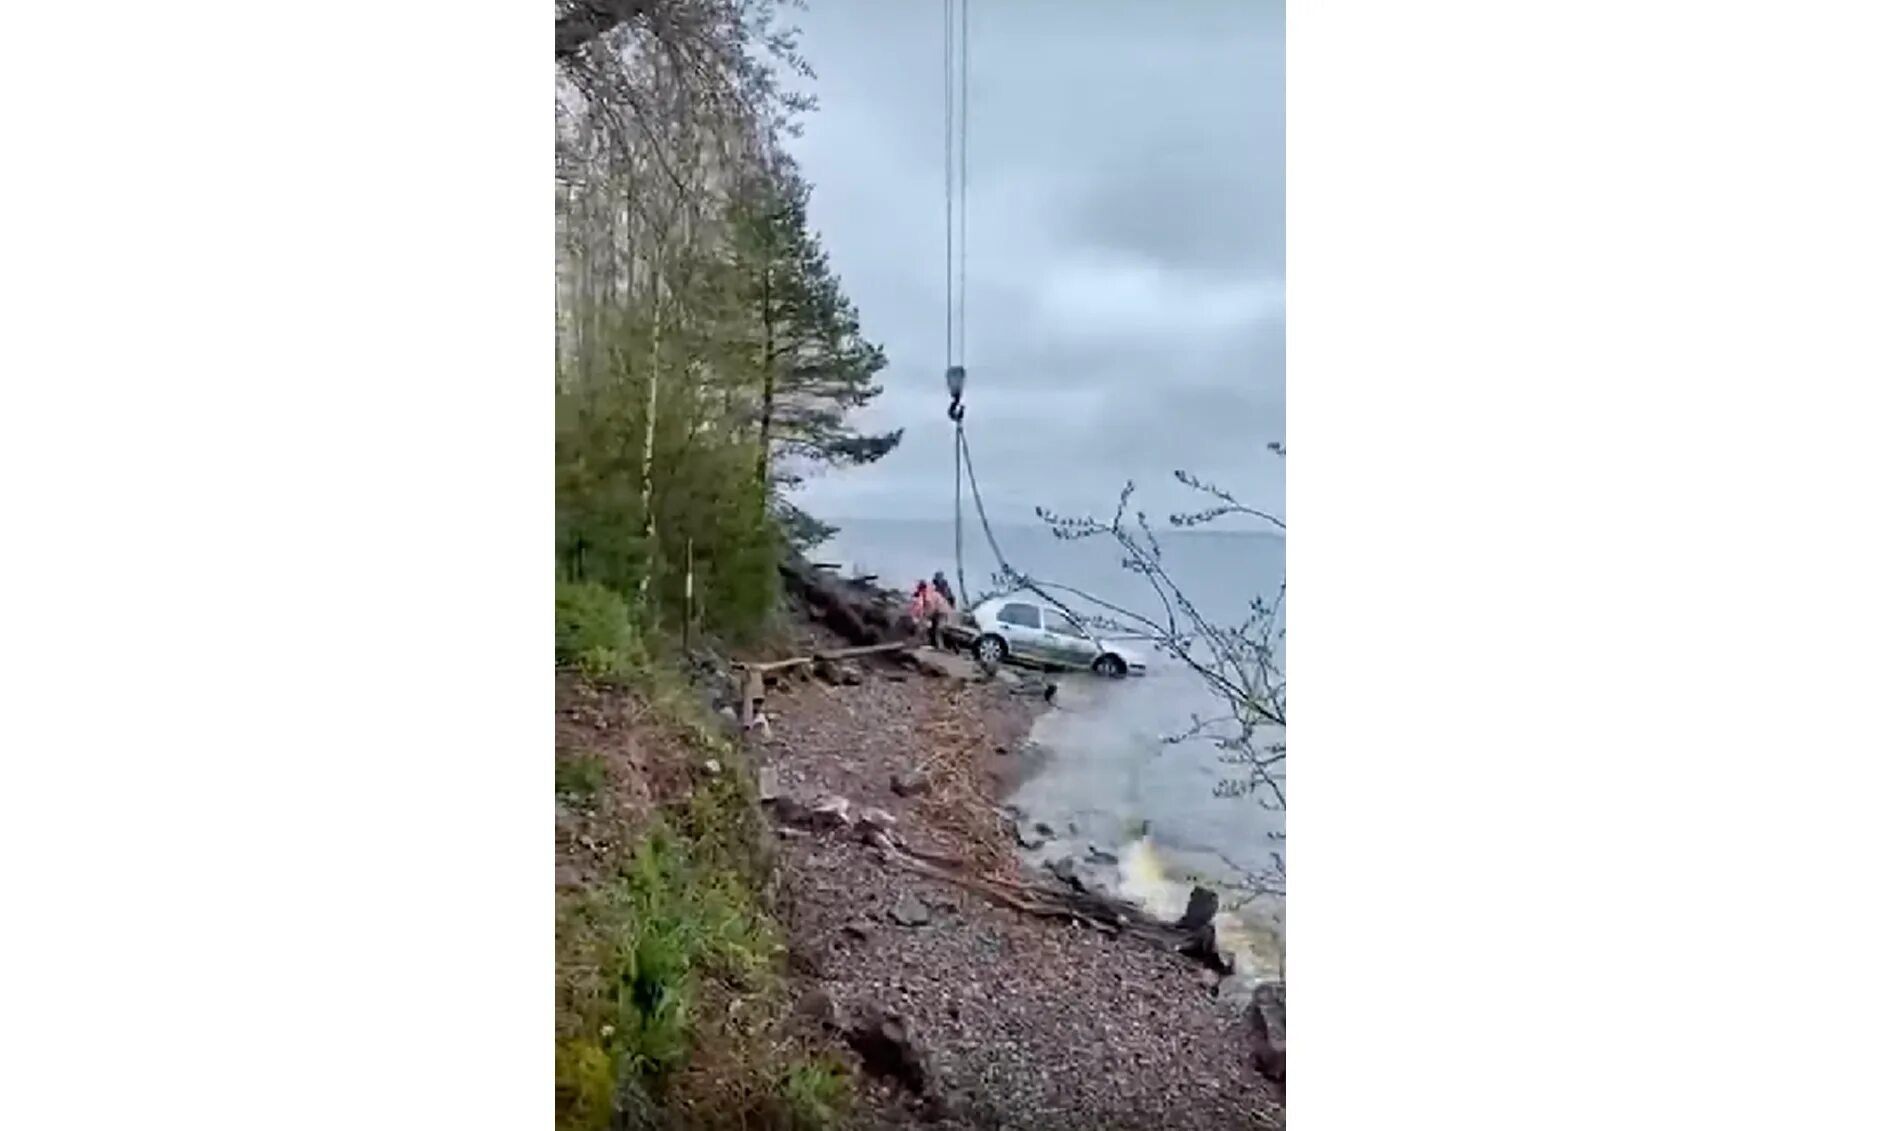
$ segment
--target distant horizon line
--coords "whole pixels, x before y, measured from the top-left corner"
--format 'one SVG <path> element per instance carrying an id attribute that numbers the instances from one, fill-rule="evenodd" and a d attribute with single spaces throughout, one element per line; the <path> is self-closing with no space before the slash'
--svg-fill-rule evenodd
<path id="1" fill-rule="evenodd" d="M 1249 527 L 1215 526 L 1174 527 L 1164 521 L 1158 524 L 1151 517 L 1151 525 L 1157 533 L 1165 535 L 1251 535 L 1286 539 L 1285 531 L 1273 527 L 1257 524 Z M 950 517 L 924 518 L 907 515 L 862 515 L 840 516 L 815 514 L 817 521 L 844 529 L 847 523 L 868 523 L 922 525 L 951 525 Z M 1010 519 L 992 518 L 992 527 L 1010 529 L 1033 528 L 1051 529 L 1045 523 L 1035 519 Z M 966 518 L 968 528 L 975 530 L 978 524 L 974 515 Z"/>

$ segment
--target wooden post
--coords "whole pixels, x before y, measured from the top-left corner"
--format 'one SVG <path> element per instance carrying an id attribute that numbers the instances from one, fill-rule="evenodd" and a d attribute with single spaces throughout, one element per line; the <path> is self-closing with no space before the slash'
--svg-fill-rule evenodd
<path id="1" fill-rule="evenodd" d="M 685 597 L 685 609 L 683 635 L 684 651 L 686 655 L 689 651 L 694 614 L 693 538 L 688 538 L 686 542 Z"/>

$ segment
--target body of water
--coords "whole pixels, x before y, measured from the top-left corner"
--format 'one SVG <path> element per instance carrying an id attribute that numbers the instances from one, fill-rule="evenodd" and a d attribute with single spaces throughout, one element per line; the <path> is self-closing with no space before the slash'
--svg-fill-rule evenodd
<path id="1" fill-rule="evenodd" d="M 1207 742 L 1165 743 L 1163 739 L 1187 730 L 1193 717 L 1225 714 L 1198 674 L 1151 649 L 1148 675 L 1119 681 L 1083 675 L 1060 677 L 1056 706 L 1038 719 L 1031 736 L 1045 751 L 1044 767 L 1009 800 L 1022 811 L 1026 827 L 1040 822 L 1056 831 L 1056 839 L 1027 855 L 1045 864 L 1068 856 L 1088 882 L 1100 881 L 1165 916 L 1180 917 L 1194 881 L 1228 889 L 1238 872 L 1263 873 L 1284 850 L 1284 813 L 1263 809 L 1253 798 L 1215 797 L 1215 784 L 1235 772 Z M 1284 539 L 1266 533 L 1158 530 L 1165 568 L 1205 616 L 1219 624 L 1239 624 L 1254 596 L 1272 600 L 1284 576 Z M 1040 580 L 1071 585 L 1147 616 L 1161 609 L 1146 580 L 1121 568 L 1121 550 L 1105 538 L 1065 542 L 1042 526 L 1005 526 L 993 532 L 1013 567 Z M 878 576 L 882 585 L 906 588 L 942 569 L 955 585 L 952 524 L 917 520 L 852 520 L 813 556 Z M 1238 977 L 1273 974 L 1283 967 L 1283 900 L 1261 899 L 1222 915 L 1222 940 L 1235 950 Z M 996 565 L 981 529 L 967 524 L 965 582 L 974 597 L 995 590 Z"/>

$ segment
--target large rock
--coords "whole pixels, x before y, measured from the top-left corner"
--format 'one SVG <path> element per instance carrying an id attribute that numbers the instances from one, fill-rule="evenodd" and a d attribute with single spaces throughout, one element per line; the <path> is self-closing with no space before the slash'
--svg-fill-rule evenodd
<path id="1" fill-rule="evenodd" d="M 1247 1015 L 1253 1038 L 1255 1065 L 1266 1078 L 1284 1087 L 1286 1073 L 1286 1029 L 1285 984 L 1282 980 L 1265 982 L 1257 986 L 1250 1001 Z"/>
<path id="2" fill-rule="evenodd" d="M 979 669 L 975 663 L 955 654 L 927 649 L 916 649 L 910 655 L 913 666 L 926 675 L 938 678 L 948 678 L 958 682 L 970 682 L 977 677 Z"/>
<path id="3" fill-rule="evenodd" d="M 863 843 L 873 844 L 883 842 L 891 842 L 896 818 L 885 810 L 873 807 L 863 807 L 855 820 L 855 829 Z"/>
<path id="4" fill-rule="evenodd" d="M 717 722 L 725 737 L 734 737 L 741 734 L 743 730 L 737 711 L 733 706 L 726 704 L 716 709 L 715 715 Z"/>
<path id="5" fill-rule="evenodd" d="M 1234 972 L 1233 959 L 1219 948 L 1213 920 L 1218 911 L 1218 894 L 1212 890 L 1198 885 L 1191 890 L 1188 907 L 1176 926 L 1189 935 L 1179 950 L 1182 954 L 1201 963 L 1218 974 L 1228 975 Z"/>
<path id="6" fill-rule="evenodd" d="M 930 911 L 923 901 L 913 894 L 908 892 L 901 895 L 890 910 L 889 915 L 892 921 L 902 926 L 922 926 L 930 921 Z"/>
<path id="7" fill-rule="evenodd" d="M 915 1095 L 924 1096 L 929 1092 L 930 1076 L 924 1055 L 917 1046 L 907 1020 L 873 1005 L 864 1009 L 847 1029 L 846 1041 L 860 1056 L 866 1070 L 873 1075 L 892 1078 Z"/>
<path id="8" fill-rule="evenodd" d="M 845 798 L 837 795 L 828 795 L 810 805 L 790 795 L 780 794 L 764 803 L 779 825 L 815 831 L 846 828 L 853 824 L 850 802 Z"/>
<path id="9" fill-rule="evenodd" d="M 1177 925 L 1184 930 L 1197 931 L 1211 923 L 1218 910 L 1218 894 L 1210 889 L 1197 885 L 1191 889 L 1188 905 Z"/>
<path id="10" fill-rule="evenodd" d="M 827 1029 L 836 1029 L 840 1027 L 838 1010 L 831 996 L 825 989 L 816 987 L 800 999 L 796 1006 L 797 1012 Z"/>
<path id="11" fill-rule="evenodd" d="M 836 795 L 828 795 L 815 803 L 809 811 L 809 821 L 812 827 L 819 829 L 843 828 L 851 825 L 850 804 L 847 798 Z"/>
<path id="12" fill-rule="evenodd" d="M 891 779 L 891 790 L 900 797 L 912 797 L 926 792 L 930 787 L 931 783 L 927 774 L 917 768 L 910 768 L 893 773 Z"/>
<path id="13" fill-rule="evenodd" d="M 1048 866 L 1050 873 L 1076 892 L 1081 893 L 1087 891 L 1082 875 L 1073 857 L 1063 856 L 1051 862 Z"/>

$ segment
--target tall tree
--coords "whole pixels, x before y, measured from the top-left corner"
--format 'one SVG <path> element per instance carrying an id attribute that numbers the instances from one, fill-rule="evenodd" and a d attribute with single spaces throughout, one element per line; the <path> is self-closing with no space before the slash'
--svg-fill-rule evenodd
<path id="1" fill-rule="evenodd" d="M 756 475 L 763 484 L 796 482 L 792 464 L 866 464 L 883 457 L 899 443 L 903 432 L 863 433 L 847 421 L 847 414 L 870 403 L 883 389 L 873 380 L 887 363 L 883 349 L 862 335 L 858 314 L 807 221 L 808 186 L 786 158 L 777 158 L 736 197 L 732 227 L 735 255 L 741 263 L 741 302 L 752 314 L 753 347 L 760 380 L 756 427 L 759 450 Z"/>

